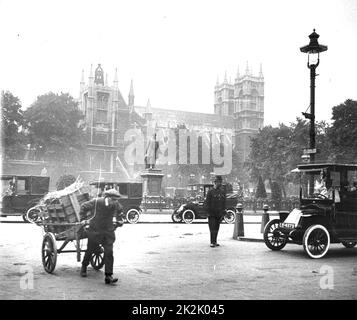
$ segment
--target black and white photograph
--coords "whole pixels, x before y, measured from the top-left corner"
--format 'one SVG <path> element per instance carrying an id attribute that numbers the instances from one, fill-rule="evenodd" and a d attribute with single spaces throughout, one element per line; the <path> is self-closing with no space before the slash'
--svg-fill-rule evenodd
<path id="1" fill-rule="evenodd" d="M 47 300 L 124 301 L 126 319 L 168 319 L 172 317 L 225 318 L 234 300 L 357 300 L 357 0 L 351 0 L 85 0 L 0 0 L 0 71 L 1 104 L 0 300 L 42 301 Z"/>

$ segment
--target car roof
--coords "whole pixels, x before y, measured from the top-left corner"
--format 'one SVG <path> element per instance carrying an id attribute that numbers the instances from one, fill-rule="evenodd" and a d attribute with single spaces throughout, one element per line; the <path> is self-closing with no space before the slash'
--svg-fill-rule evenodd
<path id="1" fill-rule="evenodd" d="M 325 169 L 336 169 L 334 170 L 342 169 L 357 170 L 357 164 L 353 163 L 348 164 L 342 163 L 306 163 L 302 164 L 298 164 L 297 168 L 291 171 L 294 172 L 311 172 L 320 170 Z"/>
<path id="2" fill-rule="evenodd" d="M 142 184 L 142 182 L 125 181 L 119 181 L 121 182 L 115 181 L 93 181 L 89 183 L 90 185 L 107 184 Z"/>
<path id="3" fill-rule="evenodd" d="M 10 178 L 14 177 L 23 178 L 33 177 L 38 178 L 50 178 L 49 176 L 33 175 L 23 175 L 13 174 L 15 175 L 7 174 L 2 174 L 0 177 L 3 178 Z"/>

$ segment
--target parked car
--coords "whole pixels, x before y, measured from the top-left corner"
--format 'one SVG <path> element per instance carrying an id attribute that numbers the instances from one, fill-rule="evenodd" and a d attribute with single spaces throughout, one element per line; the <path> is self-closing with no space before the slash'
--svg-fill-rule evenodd
<path id="1" fill-rule="evenodd" d="M 204 200 L 206 196 L 209 189 L 214 186 L 211 184 L 194 184 L 196 185 L 190 185 L 191 188 L 197 192 L 195 197 L 191 192 L 191 200 L 187 200 L 185 203 L 181 204 L 179 208 L 176 208 L 172 214 L 172 221 L 176 223 L 179 222 L 192 223 L 196 219 L 204 219 L 208 218 L 208 213 L 204 205 Z M 236 216 L 236 207 L 238 199 L 238 195 L 234 193 L 231 193 L 226 195 L 226 213 L 222 219 L 227 223 L 234 223 Z"/>
<path id="2" fill-rule="evenodd" d="M 126 221 L 133 224 L 138 222 L 140 218 L 142 211 L 140 207 L 142 200 L 142 183 L 132 182 L 117 182 L 101 181 L 99 182 L 91 182 L 89 186 L 92 186 L 91 195 L 92 197 L 96 196 L 100 196 L 104 191 L 112 188 L 117 189 L 121 195 L 120 202 L 124 208 L 125 217 Z"/>
<path id="3" fill-rule="evenodd" d="M 266 246 L 272 250 L 282 250 L 288 242 L 302 245 L 307 255 L 311 258 L 322 258 L 328 251 L 331 243 L 341 243 L 347 248 L 353 248 L 357 243 L 357 164 L 341 164 L 324 163 L 320 164 L 302 164 L 292 171 L 300 173 L 301 188 L 300 186 L 300 206 L 290 211 L 279 211 L 279 219 L 275 219 L 269 222 L 265 227 L 263 236 Z"/>
<path id="4" fill-rule="evenodd" d="M 173 207 L 179 207 L 181 204 L 186 202 L 187 196 L 187 189 L 185 188 L 176 188 L 174 194 L 173 203 Z"/>
<path id="5" fill-rule="evenodd" d="M 40 200 L 49 190 L 49 186 L 50 178 L 43 176 L 15 175 L 1 175 L 1 193 L 0 216 L 4 217 L 9 216 L 22 216 L 25 222 L 27 221 L 26 214 L 27 210 L 37 204 Z"/>

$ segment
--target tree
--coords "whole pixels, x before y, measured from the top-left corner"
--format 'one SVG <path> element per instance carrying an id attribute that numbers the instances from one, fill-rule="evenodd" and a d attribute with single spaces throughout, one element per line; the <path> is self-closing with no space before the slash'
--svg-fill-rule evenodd
<path id="1" fill-rule="evenodd" d="M 332 125 L 327 132 L 328 139 L 331 143 L 331 153 L 330 159 L 335 160 L 339 162 L 357 162 L 357 101 L 349 99 L 343 103 L 334 107 L 333 108 L 333 113 L 332 118 L 333 122 Z"/>
<path id="2" fill-rule="evenodd" d="M 80 160 L 85 148 L 85 135 L 82 127 L 80 124 L 83 117 L 77 106 L 77 102 L 67 93 L 56 94 L 51 92 L 46 94 L 39 96 L 29 109 L 26 110 L 24 116 L 28 123 L 28 127 L 29 137 L 32 145 L 39 153 L 39 155 L 45 159 L 60 162 L 68 162 L 72 163 L 77 160 Z"/>
<path id="3" fill-rule="evenodd" d="M 248 160 L 251 178 L 255 180 L 262 176 L 263 180 L 268 179 L 272 188 L 271 181 L 274 180 L 279 184 L 285 198 L 286 197 L 285 184 L 289 181 L 294 180 L 294 177 L 289 174 L 292 169 L 296 168 L 297 164 L 301 162 L 301 157 L 303 153 L 303 149 L 308 148 L 309 144 L 309 131 L 310 123 L 297 117 L 296 122 L 292 123 L 288 126 L 280 123 L 278 127 L 267 126 L 262 128 L 256 136 L 252 139 L 251 148 L 251 152 Z M 316 161 L 321 160 L 327 160 L 329 153 L 329 144 L 326 138 L 326 133 L 328 126 L 324 121 L 316 123 L 316 143 L 319 151 L 316 156 Z"/>
<path id="4" fill-rule="evenodd" d="M 275 203 L 279 203 L 281 200 L 281 189 L 279 183 L 275 182 L 277 181 L 272 181 L 271 186 L 271 198 Z"/>
<path id="5" fill-rule="evenodd" d="M 264 183 L 262 177 L 263 176 L 259 176 L 258 183 L 255 195 L 255 198 L 266 198 L 267 196 Z"/>
<path id="6" fill-rule="evenodd" d="M 2 143 L 4 150 L 5 156 L 12 158 L 22 158 L 21 154 L 26 150 L 26 144 L 27 142 L 25 134 L 26 123 L 24 119 L 22 108 L 20 100 L 16 97 L 10 92 L 6 91 L 1 94 L 2 117 L 1 122 L 1 131 Z"/>

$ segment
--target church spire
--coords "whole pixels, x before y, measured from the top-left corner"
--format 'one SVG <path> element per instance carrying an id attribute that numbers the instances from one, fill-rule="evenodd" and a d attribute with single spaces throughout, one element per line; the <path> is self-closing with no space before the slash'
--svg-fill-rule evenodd
<path id="1" fill-rule="evenodd" d="M 225 74 L 224 83 L 225 83 L 229 82 L 227 80 L 227 72 L 225 70 Z"/>
<path id="2" fill-rule="evenodd" d="M 144 118 L 148 121 L 151 121 L 152 119 L 152 112 L 151 108 L 150 99 L 148 99 L 148 100 L 144 114 Z"/>
<path id="3" fill-rule="evenodd" d="M 245 74 L 248 75 L 249 75 L 249 68 L 248 61 L 246 61 L 246 67 Z"/>
<path id="4" fill-rule="evenodd" d="M 84 69 L 82 69 L 81 78 L 81 85 L 83 83 L 84 85 Z"/>
<path id="5" fill-rule="evenodd" d="M 118 86 L 118 77 L 117 68 L 115 68 L 115 72 L 114 79 L 113 83 L 115 88 L 119 87 Z"/>
<path id="6" fill-rule="evenodd" d="M 131 110 L 132 111 L 133 111 L 134 105 L 134 96 L 135 98 L 134 93 L 133 84 L 133 80 L 131 80 L 130 90 L 128 98 L 128 103 Z"/>
<path id="7" fill-rule="evenodd" d="M 262 68 L 262 63 L 260 63 L 260 69 L 259 76 L 260 78 L 264 78 Z"/>
<path id="8" fill-rule="evenodd" d="M 91 64 L 89 76 L 89 84 L 91 87 L 94 83 L 93 67 L 93 65 Z"/>
<path id="9" fill-rule="evenodd" d="M 237 81 L 240 77 L 239 66 L 238 64 L 237 71 Z"/>
<path id="10" fill-rule="evenodd" d="M 148 99 L 148 100 L 145 111 L 146 114 L 152 114 L 151 106 L 150 99 Z"/>

